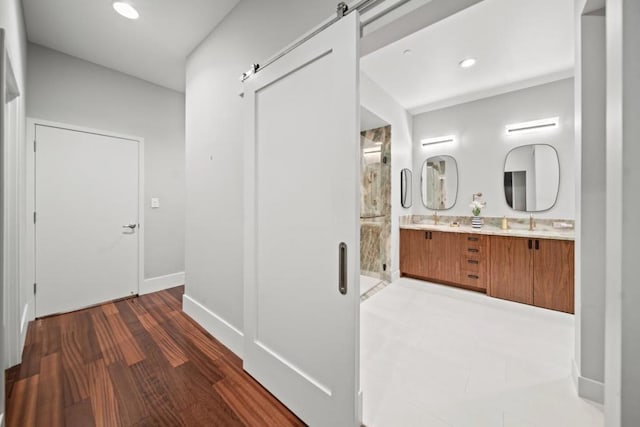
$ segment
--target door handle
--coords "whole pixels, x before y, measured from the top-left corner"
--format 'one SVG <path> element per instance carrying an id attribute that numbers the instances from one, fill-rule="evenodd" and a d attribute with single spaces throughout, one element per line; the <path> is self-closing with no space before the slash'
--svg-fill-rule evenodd
<path id="1" fill-rule="evenodd" d="M 339 292 L 343 295 L 347 295 L 347 247 L 346 243 L 342 242 L 339 245 Z"/>
<path id="2" fill-rule="evenodd" d="M 530 238 L 528 241 L 528 249 L 531 250 L 532 248 L 532 241 Z"/>
<path id="3" fill-rule="evenodd" d="M 539 250 L 540 246 L 540 244 L 539 240 L 535 240 L 535 249 L 538 250 Z"/>
<path id="4" fill-rule="evenodd" d="M 127 228 L 133 230 L 137 227 L 137 224 L 129 224 L 127 225 L 123 225 L 122 228 Z"/>

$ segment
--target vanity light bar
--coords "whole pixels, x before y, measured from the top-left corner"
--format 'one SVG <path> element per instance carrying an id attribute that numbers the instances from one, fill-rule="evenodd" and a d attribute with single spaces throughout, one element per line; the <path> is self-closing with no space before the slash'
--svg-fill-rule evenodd
<path id="1" fill-rule="evenodd" d="M 381 148 L 377 147 L 377 148 L 364 149 L 363 152 L 365 154 L 370 154 L 381 153 Z"/>
<path id="2" fill-rule="evenodd" d="M 532 132 L 540 130 L 549 129 L 558 127 L 559 123 L 559 117 L 552 117 L 554 118 L 549 118 L 538 120 L 507 125 L 506 128 L 506 133 L 509 134 L 519 133 Z"/>
<path id="3" fill-rule="evenodd" d="M 423 139 L 421 141 L 422 146 L 424 146 L 434 144 L 445 143 L 449 142 L 453 142 L 457 139 L 454 135 L 447 135 L 449 136 L 444 136 L 431 138 Z"/>

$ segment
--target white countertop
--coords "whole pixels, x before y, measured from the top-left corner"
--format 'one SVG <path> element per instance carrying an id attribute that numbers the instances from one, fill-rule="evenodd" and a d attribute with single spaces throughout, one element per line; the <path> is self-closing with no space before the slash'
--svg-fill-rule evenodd
<path id="1" fill-rule="evenodd" d="M 400 225 L 400 229 L 421 230 L 477 234 L 486 235 L 543 239 L 564 240 L 575 241 L 575 233 L 574 229 L 538 229 L 531 231 L 524 229 L 512 228 L 505 230 L 492 226 L 485 225 L 480 229 L 475 229 L 468 225 L 461 225 L 457 227 L 453 227 L 448 224 L 441 224 L 437 225 L 431 224 L 411 224 Z"/>

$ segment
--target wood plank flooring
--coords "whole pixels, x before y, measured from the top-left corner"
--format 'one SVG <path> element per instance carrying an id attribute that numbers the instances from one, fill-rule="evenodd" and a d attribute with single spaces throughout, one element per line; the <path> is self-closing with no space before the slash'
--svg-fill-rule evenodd
<path id="1" fill-rule="evenodd" d="M 160 292 L 107 304 L 76 312 L 34 321 L 29 325 L 22 364 L 7 371 L 6 402 L 8 427 L 57 426 L 297 426 L 305 425 L 246 373 L 242 369 L 242 361 L 182 312 L 181 301 L 184 288 L 180 287 Z"/>

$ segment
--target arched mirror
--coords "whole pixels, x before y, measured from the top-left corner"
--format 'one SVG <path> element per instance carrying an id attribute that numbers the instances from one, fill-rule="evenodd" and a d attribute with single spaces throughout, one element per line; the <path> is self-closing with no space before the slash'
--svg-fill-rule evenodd
<path id="1" fill-rule="evenodd" d="M 451 156 L 444 155 L 428 158 L 423 164 L 421 174 L 421 188 L 422 202 L 426 208 L 434 210 L 444 210 L 451 209 L 456 203 L 458 188 L 458 171 L 456 159 Z"/>
<path id="2" fill-rule="evenodd" d="M 401 204 L 403 208 L 410 208 L 412 205 L 412 170 L 405 168 L 401 170 Z"/>
<path id="3" fill-rule="evenodd" d="M 504 187 L 506 202 L 513 210 L 527 212 L 537 212 L 549 210 L 555 205 L 558 196 L 560 177 L 559 157 L 556 150 L 552 146 L 544 144 L 537 144 L 518 147 L 510 151 L 506 158 L 504 169 Z"/>

